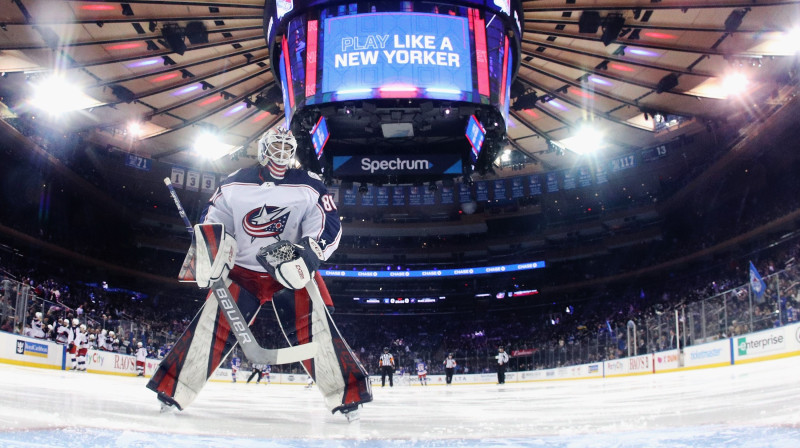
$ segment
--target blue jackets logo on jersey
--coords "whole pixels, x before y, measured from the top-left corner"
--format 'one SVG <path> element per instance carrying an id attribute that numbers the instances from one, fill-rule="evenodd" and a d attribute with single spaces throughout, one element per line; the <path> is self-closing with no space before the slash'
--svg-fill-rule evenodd
<path id="1" fill-rule="evenodd" d="M 280 240 L 279 236 L 284 230 L 290 214 L 285 207 L 279 207 L 263 205 L 263 206 L 252 210 L 245 215 L 242 222 L 243 230 L 251 237 L 253 242 L 256 238 L 276 237 Z"/>

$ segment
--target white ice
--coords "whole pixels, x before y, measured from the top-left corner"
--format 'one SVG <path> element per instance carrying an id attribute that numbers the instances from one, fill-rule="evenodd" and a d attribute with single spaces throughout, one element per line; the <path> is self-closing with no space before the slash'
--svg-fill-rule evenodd
<path id="1" fill-rule="evenodd" d="M 328 412 L 318 391 L 301 386 L 210 383 L 184 412 L 161 414 L 155 395 L 145 387 L 146 379 L 39 369 L 0 364 L 0 447 L 96 447 L 205 446 L 224 447 L 390 447 L 448 446 L 515 447 L 800 447 L 800 356 L 779 360 L 709 369 L 620 378 L 509 384 L 374 388 L 374 401 L 361 408 L 361 419 L 353 423 Z"/>

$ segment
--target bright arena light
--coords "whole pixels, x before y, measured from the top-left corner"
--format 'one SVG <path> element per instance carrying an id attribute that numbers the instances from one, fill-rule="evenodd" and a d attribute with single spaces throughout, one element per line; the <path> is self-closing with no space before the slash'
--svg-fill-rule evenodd
<path id="1" fill-rule="evenodd" d="M 723 88 L 728 95 L 738 95 L 744 92 L 749 84 L 749 81 L 745 75 L 741 73 L 733 73 L 726 76 L 723 80 Z"/>
<path id="2" fill-rule="evenodd" d="M 197 137 L 194 143 L 194 148 L 195 153 L 204 158 L 210 160 L 216 160 L 230 153 L 234 146 L 225 144 L 221 142 L 219 136 L 215 133 L 208 131 L 202 131 Z"/>
<path id="3" fill-rule="evenodd" d="M 574 136 L 561 140 L 559 143 L 569 150 L 579 155 L 585 155 L 595 153 L 605 145 L 603 132 L 589 125 L 584 125 L 579 128 Z"/>
<path id="4" fill-rule="evenodd" d="M 33 106 L 51 114 L 58 114 L 70 111 L 90 108 L 101 103 L 83 93 L 76 85 L 69 82 L 65 79 L 57 76 L 51 76 L 33 83 L 34 92 L 30 101 Z"/>
<path id="5" fill-rule="evenodd" d="M 140 123 L 135 121 L 133 121 L 128 123 L 127 129 L 128 135 L 132 138 L 138 138 L 142 133 L 142 128 Z"/>

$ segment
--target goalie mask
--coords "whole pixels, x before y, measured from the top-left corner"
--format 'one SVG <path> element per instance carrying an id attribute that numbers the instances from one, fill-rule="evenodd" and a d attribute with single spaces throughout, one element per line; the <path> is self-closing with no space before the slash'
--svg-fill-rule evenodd
<path id="1" fill-rule="evenodd" d="M 258 145 L 258 160 L 261 165 L 267 167 L 274 178 L 279 179 L 283 179 L 286 170 L 294 157 L 297 145 L 296 139 L 292 136 L 291 132 L 281 127 L 265 132 L 259 140 Z"/>

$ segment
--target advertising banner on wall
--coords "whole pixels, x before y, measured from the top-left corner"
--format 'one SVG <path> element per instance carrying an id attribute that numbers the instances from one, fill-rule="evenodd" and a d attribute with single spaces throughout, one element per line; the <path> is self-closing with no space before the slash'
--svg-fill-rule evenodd
<path id="1" fill-rule="evenodd" d="M 653 360 L 655 372 L 670 371 L 679 368 L 680 364 L 680 355 L 678 350 L 670 350 L 659 352 L 653 354 Z"/>
<path id="2" fill-rule="evenodd" d="M 781 327 L 755 333 L 733 337 L 733 353 L 735 363 L 739 363 L 768 356 L 785 352 L 788 345 L 786 327 Z"/>
<path id="3" fill-rule="evenodd" d="M 644 355 L 607 361 L 604 362 L 605 366 L 605 376 L 609 377 L 627 375 L 643 374 L 652 373 L 653 371 L 652 355 Z"/>
<path id="4" fill-rule="evenodd" d="M 63 359 L 63 346 L 50 342 L 42 340 L 21 336 L 17 334 L 0 333 L 0 360 L 6 360 L 15 364 L 49 368 L 61 368 Z"/>
<path id="5" fill-rule="evenodd" d="M 731 360 L 730 339 L 725 339 L 700 345 L 684 347 L 684 367 L 693 367 L 715 365 L 727 365 L 731 364 Z"/>

